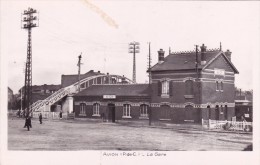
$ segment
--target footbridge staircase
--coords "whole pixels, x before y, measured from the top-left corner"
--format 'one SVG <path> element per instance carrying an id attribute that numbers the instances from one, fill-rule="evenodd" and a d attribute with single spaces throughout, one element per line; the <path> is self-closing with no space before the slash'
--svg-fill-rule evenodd
<path id="1" fill-rule="evenodd" d="M 80 82 L 77 82 L 69 86 L 62 88 L 43 100 L 39 100 L 31 105 L 31 112 L 50 112 L 51 110 L 51 105 L 52 105 L 62 99 L 67 96 L 71 98 L 71 99 L 73 98 L 69 96 L 72 96 L 78 93 L 80 87 L 80 91 L 89 87 L 92 85 L 99 84 L 131 84 L 134 82 L 133 81 L 123 76 L 117 75 L 94 75 L 96 76 L 91 76 L 84 79 L 80 80 Z M 70 101 L 72 101 L 69 106 L 73 106 L 73 100 Z"/>

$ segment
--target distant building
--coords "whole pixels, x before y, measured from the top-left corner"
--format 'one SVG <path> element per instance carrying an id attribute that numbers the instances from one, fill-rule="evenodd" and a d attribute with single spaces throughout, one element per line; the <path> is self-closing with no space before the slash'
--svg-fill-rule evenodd
<path id="1" fill-rule="evenodd" d="M 238 120 L 240 121 L 245 119 L 247 121 L 251 122 L 253 119 L 253 110 L 252 101 L 251 101 L 248 99 L 247 99 L 246 95 L 242 96 L 244 95 L 237 95 L 239 96 L 235 96 L 235 115 L 237 119 Z"/>
<path id="2" fill-rule="evenodd" d="M 56 85 L 50 84 L 52 85 L 43 84 L 45 85 L 33 85 L 32 88 L 32 101 L 33 103 L 39 101 L 39 100 L 43 100 L 45 99 L 57 91 L 61 88 L 61 85 Z M 21 96 L 21 91 L 22 93 L 22 97 L 24 97 L 24 93 L 25 91 L 24 87 L 19 90 L 19 95 Z M 21 97 L 19 99 L 19 105 L 21 105 Z M 24 104 L 24 99 L 23 102 Z M 23 107 L 24 109 L 24 106 Z"/>
<path id="3" fill-rule="evenodd" d="M 79 79 L 79 75 L 77 74 L 73 74 L 75 75 L 62 75 L 61 78 L 61 87 L 63 88 L 73 84 L 77 82 L 78 82 Z M 95 70 L 90 70 L 90 71 L 84 74 L 80 74 L 80 78 L 81 80 L 91 76 L 100 75 L 101 75 L 103 74 L 99 72 L 101 71 L 95 72 L 93 71 Z"/>
<path id="4" fill-rule="evenodd" d="M 193 51 L 189 52 L 183 52 L 171 53 L 166 57 L 164 57 L 164 52 L 161 48 L 158 52 L 158 63 L 151 68 L 151 73 L 152 81 L 151 85 L 145 84 L 131 84 L 125 85 L 119 84 L 109 85 L 105 85 L 101 83 L 95 83 L 90 87 L 88 87 L 77 94 L 73 96 L 74 100 L 74 110 L 77 117 L 96 118 L 101 116 L 113 122 L 120 120 L 131 120 L 148 119 L 150 112 L 152 121 L 164 121 L 176 123 L 192 122 L 199 123 L 202 119 L 225 120 L 231 120 L 235 115 L 235 100 L 234 95 L 235 89 L 234 85 L 235 79 L 235 74 L 239 73 L 231 61 L 231 52 L 228 50 L 225 52 L 220 49 L 211 50 L 207 50 L 206 46 L 203 44 L 197 53 Z"/>
<path id="5" fill-rule="evenodd" d="M 14 98 L 13 90 L 12 89 L 8 87 L 8 109 L 12 109 L 13 108 Z"/>

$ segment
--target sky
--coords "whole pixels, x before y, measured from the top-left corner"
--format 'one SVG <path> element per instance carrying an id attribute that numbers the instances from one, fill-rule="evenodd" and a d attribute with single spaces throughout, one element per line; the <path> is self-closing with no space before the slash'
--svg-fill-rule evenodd
<path id="1" fill-rule="evenodd" d="M 82 62 L 81 73 L 85 73 L 90 70 L 99 71 L 112 74 L 124 75 L 131 79 L 133 68 L 133 55 L 128 52 L 128 43 L 135 41 L 140 43 L 140 52 L 136 56 L 137 83 L 144 83 L 148 81 L 148 76 L 146 72 L 148 60 L 148 42 L 152 43 L 151 44 L 152 65 L 156 64 L 158 60 L 157 52 L 160 48 L 164 49 L 167 55 L 170 46 L 172 52 L 179 51 L 187 51 L 194 50 L 196 45 L 202 45 L 203 43 L 209 48 L 218 48 L 221 41 L 223 50 L 229 49 L 232 53 L 232 61 L 240 73 L 236 75 L 235 86 L 246 90 L 253 89 L 253 82 L 254 74 L 253 70 L 254 60 L 259 54 L 259 46 L 260 12 L 259 2 L 228 2 L 222 1 L 198 2 L 188 1 L 184 2 L 178 1 L 108 1 L 66 0 L 61 1 L 57 0 L 50 1 L 42 0 L 35 1 L 31 0 L 15 1 L 1 1 L 1 56 L 5 63 L 8 86 L 16 93 L 24 84 L 24 65 L 27 55 L 27 41 L 28 35 L 27 31 L 21 28 L 21 13 L 29 7 L 31 7 L 39 11 L 39 27 L 32 29 L 32 68 L 33 85 L 52 84 L 61 84 L 61 74 L 77 74 L 78 70 L 77 65 L 78 57 L 82 51 Z"/>

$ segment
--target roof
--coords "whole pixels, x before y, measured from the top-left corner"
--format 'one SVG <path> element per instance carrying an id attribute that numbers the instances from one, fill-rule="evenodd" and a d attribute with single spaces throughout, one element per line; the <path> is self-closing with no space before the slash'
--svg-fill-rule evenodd
<path id="1" fill-rule="evenodd" d="M 56 85 L 50 84 L 52 85 L 43 84 L 45 85 L 33 85 L 32 88 L 34 90 L 59 90 L 61 87 L 61 85 Z"/>
<path id="2" fill-rule="evenodd" d="M 82 91 L 75 95 L 76 96 L 99 96 L 107 95 L 126 96 L 149 96 L 149 84 L 113 84 L 115 85 L 108 84 L 105 84 L 101 85 L 93 85 L 86 89 Z"/>
<path id="3" fill-rule="evenodd" d="M 235 100 L 246 100 L 246 96 L 244 96 L 240 95 L 242 96 L 235 96 Z"/>
<path id="4" fill-rule="evenodd" d="M 61 80 L 61 85 L 62 87 L 66 87 L 75 83 L 78 81 L 78 74 L 74 74 L 76 75 L 62 75 Z M 84 74 L 81 74 L 80 77 L 82 79 L 92 76 L 98 75 L 102 75 L 104 73 L 96 72 L 92 71 L 94 70 L 90 70 L 90 71 Z"/>
<path id="5" fill-rule="evenodd" d="M 9 86 L 8 88 L 8 92 L 13 92 L 13 91 Z"/>
<path id="6" fill-rule="evenodd" d="M 191 70 L 196 69 L 196 52 L 194 51 L 190 51 L 192 52 L 182 52 L 170 54 L 166 57 L 165 56 L 164 62 L 160 64 L 160 63 L 155 64 L 151 69 L 152 73 L 154 71 L 179 70 Z M 236 72 L 238 73 L 237 69 L 234 66 L 231 62 L 226 56 L 224 52 L 218 49 L 214 50 L 210 50 L 205 52 L 205 58 L 206 64 L 203 65 L 199 64 L 198 67 L 200 69 L 204 68 L 214 61 L 214 58 L 215 60 L 217 56 L 222 55 L 225 57 L 225 58 L 230 64 L 235 71 Z"/>

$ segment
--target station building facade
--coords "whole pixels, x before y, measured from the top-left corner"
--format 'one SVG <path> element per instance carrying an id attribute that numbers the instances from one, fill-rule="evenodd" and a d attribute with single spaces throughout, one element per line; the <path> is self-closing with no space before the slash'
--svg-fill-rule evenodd
<path id="1" fill-rule="evenodd" d="M 89 87 L 75 95 L 74 96 L 74 110 L 76 117 L 95 118 L 103 117 L 114 122 L 118 120 L 131 120 L 150 119 L 153 121 L 164 121 L 176 123 L 181 123 L 190 122 L 199 123 L 202 119 L 225 120 L 231 120 L 235 115 L 235 106 L 234 97 L 235 89 L 234 85 L 235 79 L 235 74 L 239 73 L 231 61 L 231 52 L 228 50 L 225 52 L 220 49 L 208 50 L 204 43 L 198 51 L 168 53 L 170 54 L 164 58 L 165 53 L 161 48 L 158 52 L 158 63 L 148 70 L 151 74 L 151 84 L 122 84 L 106 85 L 96 84 Z"/>

